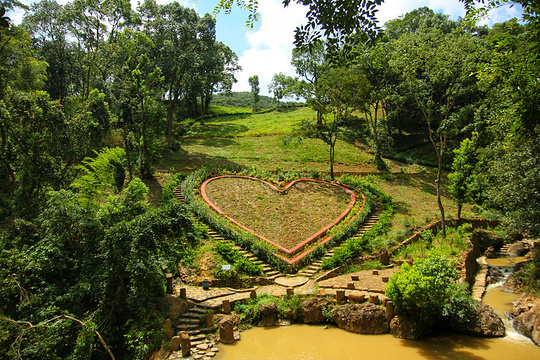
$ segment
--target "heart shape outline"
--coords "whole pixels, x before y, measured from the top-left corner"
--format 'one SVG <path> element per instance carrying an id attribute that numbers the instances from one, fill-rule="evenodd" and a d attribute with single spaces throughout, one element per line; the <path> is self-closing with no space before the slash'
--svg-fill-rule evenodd
<path id="1" fill-rule="evenodd" d="M 332 238 L 325 237 L 328 231 L 333 227 L 341 222 L 350 212 L 356 203 L 357 199 L 357 195 L 352 190 L 341 184 L 318 179 L 301 178 L 293 181 L 288 184 L 282 190 L 272 184 L 264 180 L 253 177 L 241 175 L 221 175 L 212 177 L 203 182 L 200 187 L 200 193 L 204 201 L 215 211 L 237 226 L 279 249 L 282 255 L 274 254 L 291 264 L 299 260 L 312 250 L 303 253 L 291 260 L 290 257 L 304 249 L 305 247 L 322 238 L 321 244 L 324 244 Z M 254 231 L 228 215 L 209 199 L 206 190 L 206 186 L 212 181 L 220 179 L 221 178 L 240 178 L 247 179 L 263 183 L 278 193 L 285 193 L 293 186 L 299 182 L 316 182 L 329 184 L 343 189 L 352 197 L 348 205 L 341 215 L 336 218 L 333 222 L 291 249 L 288 249 L 258 234 Z M 365 204 L 365 197 L 362 193 L 363 200 L 362 209 Z"/>

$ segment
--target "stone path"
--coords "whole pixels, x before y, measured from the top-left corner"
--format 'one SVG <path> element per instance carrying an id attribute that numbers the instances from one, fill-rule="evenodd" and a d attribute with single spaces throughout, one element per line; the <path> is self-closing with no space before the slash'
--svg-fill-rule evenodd
<path id="1" fill-rule="evenodd" d="M 375 199 L 374 208 L 364 222 L 362 226 L 358 232 L 350 238 L 358 238 L 362 236 L 366 232 L 371 229 L 374 224 L 379 220 L 379 217 L 382 213 L 382 206 L 381 202 L 377 199 Z M 328 250 L 323 257 L 323 258 L 313 263 L 305 269 L 301 270 L 298 274 L 304 276 L 313 277 L 321 271 L 323 260 L 332 256 L 333 256 L 335 249 L 340 247 L 336 247 Z"/>

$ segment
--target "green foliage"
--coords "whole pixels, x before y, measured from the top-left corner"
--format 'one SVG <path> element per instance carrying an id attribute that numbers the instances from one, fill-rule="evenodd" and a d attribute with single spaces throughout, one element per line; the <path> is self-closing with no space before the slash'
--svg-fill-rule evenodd
<path id="1" fill-rule="evenodd" d="M 464 309 L 472 304 L 472 300 L 468 294 L 465 286 L 456 282 L 459 278 L 458 272 L 455 267 L 455 262 L 448 259 L 433 250 L 426 258 L 415 260 L 413 265 L 403 264 L 400 271 L 394 274 L 387 285 L 385 293 L 399 312 L 414 320 L 420 321 L 428 325 L 433 325 L 445 316 L 463 314 Z"/>
<path id="2" fill-rule="evenodd" d="M 260 101 L 260 97 L 259 92 L 260 92 L 258 75 L 254 75 L 254 76 L 249 77 L 248 81 L 251 88 L 251 92 L 253 99 L 253 106 L 254 112 L 258 109 L 257 106 L 258 102 Z"/>
<path id="3" fill-rule="evenodd" d="M 364 190 L 367 199 L 365 208 L 362 212 L 353 222 L 354 223 L 348 231 L 343 233 L 343 239 L 347 239 L 340 247 L 336 249 L 331 257 L 324 259 L 322 266 L 325 269 L 329 269 L 334 268 L 342 264 L 346 261 L 356 256 L 362 251 L 373 244 L 377 236 L 382 234 L 387 231 L 394 211 L 391 197 L 381 192 L 372 185 L 359 178 L 346 175 L 344 175 L 338 180 L 342 183 L 358 189 L 360 188 L 369 190 L 369 192 Z M 366 232 L 360 237 L 351 237 L 360 227 L 369 213 L 372 209 L 371 204 L 374 201 L 369 197 L 370 193 L 374 193 L 382 204 L 383 210 L 378 222 L 373 225 L 371 229 Z"/>
<path id="4" fill-rule="evenodd" d="M 473 131 L 472 139 L 466 139 L 461 142 L 460 148 L 454 150 L 454 159 L 452 165 L 453 172 L 448 175 L 450 182 L 450 192 L 454 200 L 458 205 L 458 218 L 460 217 L 462 205 L 471 198 L 471 194 L 474 185 L 473 183 L 474 177 L 473 173 L 477 160 L 475 153 L 478 142 L 478 133 Z"/>
<path id="5" fill-rule="evenodd" d="M 232 244 L 223 242 L 216 242 L 216 248 L 218 252 L 224 259 L 233 264 L 234 268 L 247 274 L 253 276 L 261 275 L 263 271 L 261 266 L 255 264 L 248 260 L 243 256 L 238 251 L 234 249 Z M 221 269 L 216 269 L 219 271 Z"/>
<path id="6" fill-rule="evenodd" d="M 444 256 L 455 256 L 461 254 L 469 248 L 469 239 L 473 229 L 470 224 L 465 224 L 455 228 L 448 228 L 447 235 L 445 239 L 442 236 L 440 232 L 436 234 L 430 230 L 423 231 L 419 239 L 413 243 L 399 249 L 394 256 L 397 259 L 414 259 L 426 257 L 432 251 L 436 250 Z"/>
<path id="7" fill-rule="evenodd" d="M 250 323 L 255 325 L 260 318 L 260 314 L 259 310 L 261 306 L 269 303 L 274 302 L 277 308 L 279 315 L 283 318 L 287 318 L 289 314 L 297 314 L 298 310 L 303 299 L 298 295 L 294 295 L 291 297 L 278 297 L 266 294 L 262 294 L 253 299 L 247 299 L 245 304 L 237 304 L 234 311 L 238 311 L 240 315 L 241 323 L 246 324 Z"/>
<path id="8" fill-rule="evenodd" d="M 81 175 L 70 185 L 79 191 L 81 204 L 90 205 L 92 202 L 99 201 L 104 192 L 114 187 L 119 192 L 123 186 L 123 178 L 121 177 L 123 169 L 121 165 L 125 157 L 125 151 L 121 148 L 117 147 L 115 148 L 104 148 L 99 151 L 94 151 L 95 157 L 87 157 L 83 160 L 81 165 L 76 166 L 76 169 L 80 171 Z"/>
<path id="9" fill-rule="evenodd" d="M 534 293 L 538 296 L 540 296 L 540 251 L 536 250 L 534 253 L 534 256 L 531 262 L 527 263 L 523 269 L 517 272 L 515 272 L 511 275 L 516 281 L 521 288 L 526 291 L 530 291 Z"/>

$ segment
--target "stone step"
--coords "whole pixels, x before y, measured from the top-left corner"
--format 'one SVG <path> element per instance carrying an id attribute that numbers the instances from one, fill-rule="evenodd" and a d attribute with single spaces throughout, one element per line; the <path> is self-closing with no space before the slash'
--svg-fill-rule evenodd
<path id="1" fill-rule="evenodd" d="M 191 313 L 189 310 L 188 312 L 181 315 L 180 319 L 184 318 L 188 319 L 200 319 L 201 315 L 204 315 L 200 313 Z"/>
<path id="2" fill-rule="evenodd" d="M 186 318 L 180 317 L 178 321 L 179 321 L 179 324 L 185 325 L 194 324 L 198 325 L 199 323 L 199 319 Z"/>
<path id="3" fill-rule="evenodd" d="M 203 334 L 201 334 L 200 331 L 197 335 L 191 336 L 190 334 L 190 341 L 199 341 L 207 339 L 205 338 L 207 337 Z"/>
<path id="4" fill-rule="evenodd" d="M 280 275 L 280 273 L 278 271 L 274 270 L 272 271 L 270 271 L 266 273 L 266 277 L 271 277 L 276 275 Z"/>
<path id="5" fill-rule="evenodd" d="M 265 277 L 270 280 L 274 280 L 282 275 L 279 273 L 274 275 L 269 276 Z"/>
<path id="6" fill-rule="evenodd" d="M 199 327 L 198 323 L 197 325 L 193 324 L 179 324 L 181 325 L 177 325 L 177 329 L 183 331 L 188 330 L 192 330 L 197 328 Z"/>
<path id="7" fill-rule="evenodd" d="M 204 314 L 208 311 L 199 307 L 194 307 L 188 310 L 190 311 L 187 312 L 195 312 L 200 314 Z"/>

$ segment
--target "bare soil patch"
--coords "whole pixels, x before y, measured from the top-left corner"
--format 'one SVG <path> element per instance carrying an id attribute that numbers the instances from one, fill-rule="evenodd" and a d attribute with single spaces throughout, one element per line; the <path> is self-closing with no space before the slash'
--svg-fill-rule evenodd
<path id="1" fill-rule="evenodd" d="M 262 182 L 244 178 L 220 178 L 208 183 L 206 187 L 206 193 L 209 199 L 221 210 L 230 217 L 262 236 L 287 249 L 291 249 L 336 220 L 346 210 L 352 196 L 344 189 L 331 184 L 311 181 L 304 181 L 294 184 L 286 194 L 280 194 Z"/>

